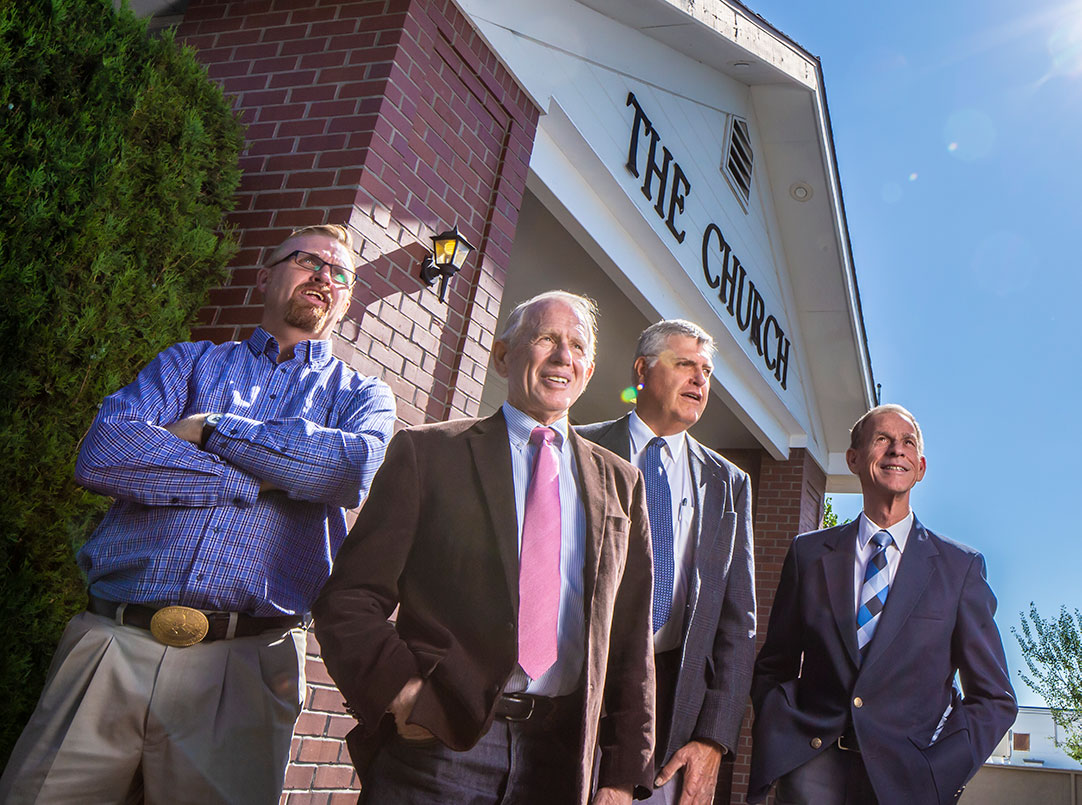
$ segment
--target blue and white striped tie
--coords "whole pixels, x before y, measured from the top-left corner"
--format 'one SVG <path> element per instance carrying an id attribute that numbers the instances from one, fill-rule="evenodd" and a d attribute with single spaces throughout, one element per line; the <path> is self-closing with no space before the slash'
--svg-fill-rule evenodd
<path id="1" fill-rule="evenodd" d="M 862 654 L 874 635 L 880 614 L 884 607 L 889 591 L 889 577 L 886 550 L 893 538 L 886 530 L 881 530 L 871 537 L 878 548 L 868 562 L 861 591 L 859 608 L 857 614 L 857 637 L 858 647 Z"/>

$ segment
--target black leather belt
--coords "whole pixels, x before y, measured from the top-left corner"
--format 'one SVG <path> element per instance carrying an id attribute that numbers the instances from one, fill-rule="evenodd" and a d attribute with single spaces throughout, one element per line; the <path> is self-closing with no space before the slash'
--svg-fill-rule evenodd
<path id="1" fill-rule="evenodd" d="M 524 722 L 533 719 L 543 719 L 555 711 L 555 704 L 553 699 L 525 693 L 508 693 L 504 692 L 497 700 L 494 712 L 495 717 L 514 722 Z"/>
<path id="2" fill-rule="evenodd" d="M 192 611 L 204 614 L 207 622 L 207 628 L 204 636 L 192 642 L 202 642 L 252 636 L 273 630 L 284 631 L 302 625 L 302 617 L 291 615 L 272 617 L 256 617 L 243 613 Z M 163 609 L 137 604 L 124 604 L 108 601 L 90 594 L 87 608 L 89 612 L 106 617 L 122 625 L 152 630 L 152 619 Z M 184 644 L 167 642 L 168 646 Z"/>
<path id="3" fill-rule="evenodd" d="M 495 717 L 510 722 L 528 722 L 531 726 L 536 725 L 543 730 L 560 729 L 577 724 L 581 719 L 583 699 L 581 692 L 559 697 L 544 697 L 522 692 L 503 692 L 497 699 L 494 710 Z"/>

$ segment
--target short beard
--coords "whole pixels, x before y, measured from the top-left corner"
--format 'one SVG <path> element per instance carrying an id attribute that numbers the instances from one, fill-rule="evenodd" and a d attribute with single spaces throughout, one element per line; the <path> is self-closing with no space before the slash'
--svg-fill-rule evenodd
<path id="1" fill-rule="evenodd" d="M 322 332 L 331 311 L 330 306 L 323 308 L 301 303 L 296 299 L 291 298 L 284 319 L 287 324 L 300 330 L 314 334 Z"/>

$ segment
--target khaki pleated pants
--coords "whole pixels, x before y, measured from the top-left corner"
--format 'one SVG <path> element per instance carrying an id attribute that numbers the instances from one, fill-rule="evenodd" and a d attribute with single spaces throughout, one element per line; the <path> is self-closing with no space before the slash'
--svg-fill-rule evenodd
<path id="1" fill-rule="evenodd" d="M 118 625 L 107 618 L 84 612 L 72 618 L 61 640 L 38 705 L 15 748 L 0 782 L 0 802 L 10 805 L 33 803 L 96 805 L 145 801 L 146 805 L 208 805 L 212 803 L 275 805 L 279 800 L 294 727 L 304 696 L 305 632 L 301 629 L 174 648 L 160 644 L 144 629 Z"/>

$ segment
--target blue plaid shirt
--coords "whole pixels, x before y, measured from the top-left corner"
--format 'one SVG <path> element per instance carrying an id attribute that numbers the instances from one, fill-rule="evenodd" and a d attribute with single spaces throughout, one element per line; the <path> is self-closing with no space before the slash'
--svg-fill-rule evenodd
<path id="1" fill-rule="evenodd" d="M 239 611 L 261 616 L 306 612 L 329 574 L 332 559 L 346 534 L 345 509 L 359 506 L 382 459 L 395 422 L 395 400 L 384 382 L 360 375 L 331 354 L 331 341 L 301 341 L 292 359 L 279 364 L 277 341 L 260 327 L 247 341 L 216 345 L 206 342 L 176 344 L 158 355 L 131 384 L 107 397 L 85 438 L 76 465 L 76 480 L 86 487 L 116 500 L 77 557 L 94 595 L 127 603 L 176 603 L 208 610 Z M 196 413 L 225 414 L 202 450 L 161 427 Z M 278 489 L 260 494 L 261 479 Z"/>

